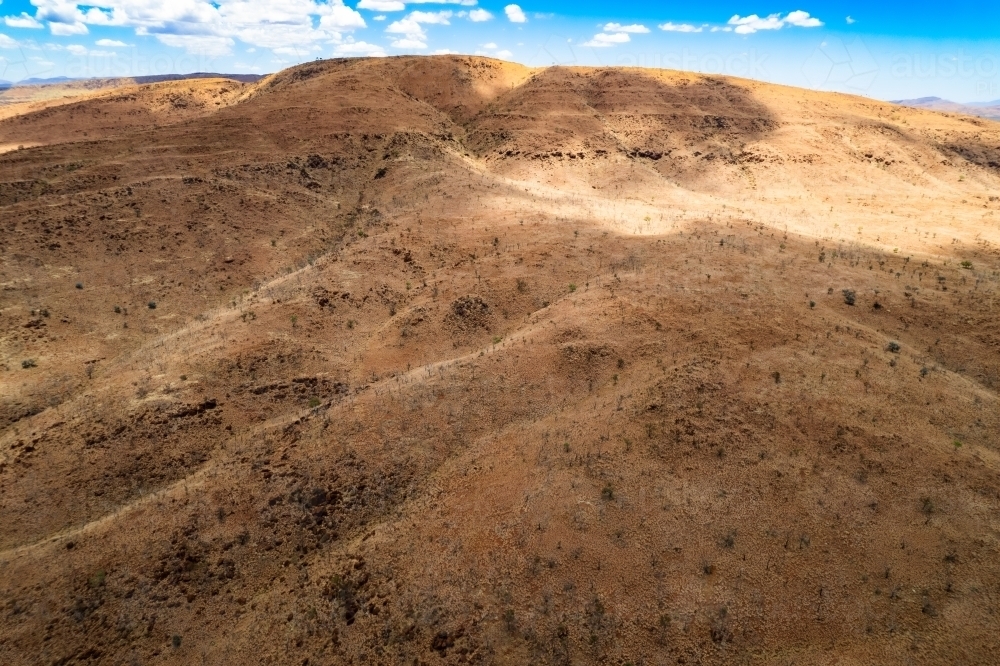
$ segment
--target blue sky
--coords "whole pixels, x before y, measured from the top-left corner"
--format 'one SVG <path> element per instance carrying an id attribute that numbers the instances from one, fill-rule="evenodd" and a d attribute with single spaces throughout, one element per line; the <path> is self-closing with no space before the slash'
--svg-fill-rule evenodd
<path id="1" fill-rule="evenodd" d="M 954 0 L 945 6 L 914 3 L 746 0 L 710 3 L 636 2 L 619 5 L 589 0 L 517 0 L 518 5 L 487 0 L 202 0 L 88 0 L 88 5 L 69 0 L 0 0 L 0 80 L 16 81 L 31 77 L 132 76 L 188 72 L 268 73 L 310 59 L 342 56 L 457 53 L 480 53 L 532 65 L 564 64 L 662 67 L 734 75 L 811 88 L 856 93 L 886 100 L 936 95 L 962 102 L 1000 100 L 1000 4 Z"/>

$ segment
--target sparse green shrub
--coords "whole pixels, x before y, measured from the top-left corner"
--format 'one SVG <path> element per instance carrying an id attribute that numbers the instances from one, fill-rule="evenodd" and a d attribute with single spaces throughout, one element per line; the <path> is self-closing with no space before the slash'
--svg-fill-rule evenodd
<path id="1" fill-rule="evenodd" d="M 900 353 L 901 347 L 898 342 L 890 341 L 886 348 L 888 352 L 895 353 Z"/>
<path id="2" fill-rule="evenodd" d="M 21 361 L 21 365 L 22 369 L 29 369 L 37 367 L 37 362 L 33 359 L 26 359 Z"/>
<path id="3" fill-rule="evenodd" d="M 577 287 L 577 285 L 573 283 L 570 283 L 569 286 L 569 291 L 572 293 L 576 291 Z"/>
<path id="4" fill-rule="evenodd" d="M 157 303 L 154 301 L 149 301 L 147 305 L 149 309 L 154 310 L 157 308 Z"/>
<path id="5" fill-rule="evenodd" d="M 89 586 L 92 588 L 96 588 L 104 586 L 106 578 L 106 574 L 104 570 L 98 570 L 88 581 Z"/>
<path id="6" fill-rule="evenodd" d="M 83 285 L 80 281 L 75 284 L 75 288 L 79 290 L 81 290 L 83 289 Z"/>
<path id="7" fill-rule="evenodd" d="M 120 306 L 116 305 L 113 309 L 115 314 L 121 314 L 122 310 Z"/>
<path id="8" fill-rule="evenodd" d="M 609 501 L 613 500 L 615 497 L 614 489 L 610 483 L 609 483 L 604 486 L 601 492 L 602 499 Z"/>
<path id="9" fill-rule="evenodd" d="M 974 267 L 971 261 L 967 260 L 963 260 L 960 265 L 963 269 L 970 270 Z"/>
<path id="10" fill-rule="evenodd" d="M 313 397 L 309 399 L 309 407 L 311 408 L 315 408 L 319 406 L 320 405 L 320 401 L 318 397 Z"/>
<path id="11" fill-rule="evenodd" d="M 528 290 L 528 284 L 524 279 L 518 278 L 517 281 L 517 291 L 520 293 L 526 293 Z"/>
<path id="12" fill-rule="evenodd" d="M 849 289 L 843 289 L 842 292 L 844 299 L 845 303 L 850 306 L 854 306 L 856 302 L 856 291 Z"/>

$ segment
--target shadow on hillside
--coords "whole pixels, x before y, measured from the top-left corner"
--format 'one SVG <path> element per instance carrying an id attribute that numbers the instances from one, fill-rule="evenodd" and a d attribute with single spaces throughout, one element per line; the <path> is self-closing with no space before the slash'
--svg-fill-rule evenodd
<path id="1" fill-rule="evenodd" d="M 756 100 L 748 90 L 713 77 L 681 78 L 669 83 L 641 70 L 605 69 L 583 70 L 554 67 L 540 72 L 523 85 L 502 96 L 474 120 L 469 128 L 470 144 L 477 153 L 531 156 L 550 151 L 572 151 L 588 145 L 605 152 L 620 152 L 657 161 L 677 150 L 700 152 L 714 151 L 727 158 L 739 153 L 747 142 L 759 140 L 777 128 L 777 121 L 768 108 Z"/>

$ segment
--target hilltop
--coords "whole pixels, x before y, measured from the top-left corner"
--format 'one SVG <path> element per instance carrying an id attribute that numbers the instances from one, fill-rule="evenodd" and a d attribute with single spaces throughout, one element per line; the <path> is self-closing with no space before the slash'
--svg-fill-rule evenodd
<path id="1" fill-rule="evenodd" d="M 1000 644 L 995 628 L 1000 576 L 1000 125 L 991 121 L 731 78 L 660 70 L 527 67 L 485 58 L 442 56 L 314 61 L 250 83 L 213 79 L 149 84 L 21 111 L 0 121 L 0 261 L 0 661 L 6 663 L 657 663 L 990 663 Z"/>

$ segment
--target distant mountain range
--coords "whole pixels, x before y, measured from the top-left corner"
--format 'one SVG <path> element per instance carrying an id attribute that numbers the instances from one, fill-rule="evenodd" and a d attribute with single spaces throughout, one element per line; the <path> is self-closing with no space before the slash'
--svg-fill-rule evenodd
<path id="1" fill-rule="evenodd" d="M 1000 99 L 990 102 L 962 104 L 936 97 L 924 97 L 910 100 L 898 100 L 891 102 L 900 105 L 936 111 L 954 113 L 977 116 L 1000 121 Z"/>
<path id="2" fill-rule="evenodd" d="M 260 75 L 205 73 L 198 73 L 144 76 L 136 77 L 111 77 L 131 80 L 140 85 L 155 83 L 190 79 L 223 78 L 238 81 L 244 83 L 254 83 L 264 77 Z M 55 85 L 81 81 L 94 80 L 96 79 L 78 79 L 66 77 L 55 77 L 53 78 L 31 78 L 16 82 L 0 80 L 0 90 L 6 90 L 14 87 Z"/>

